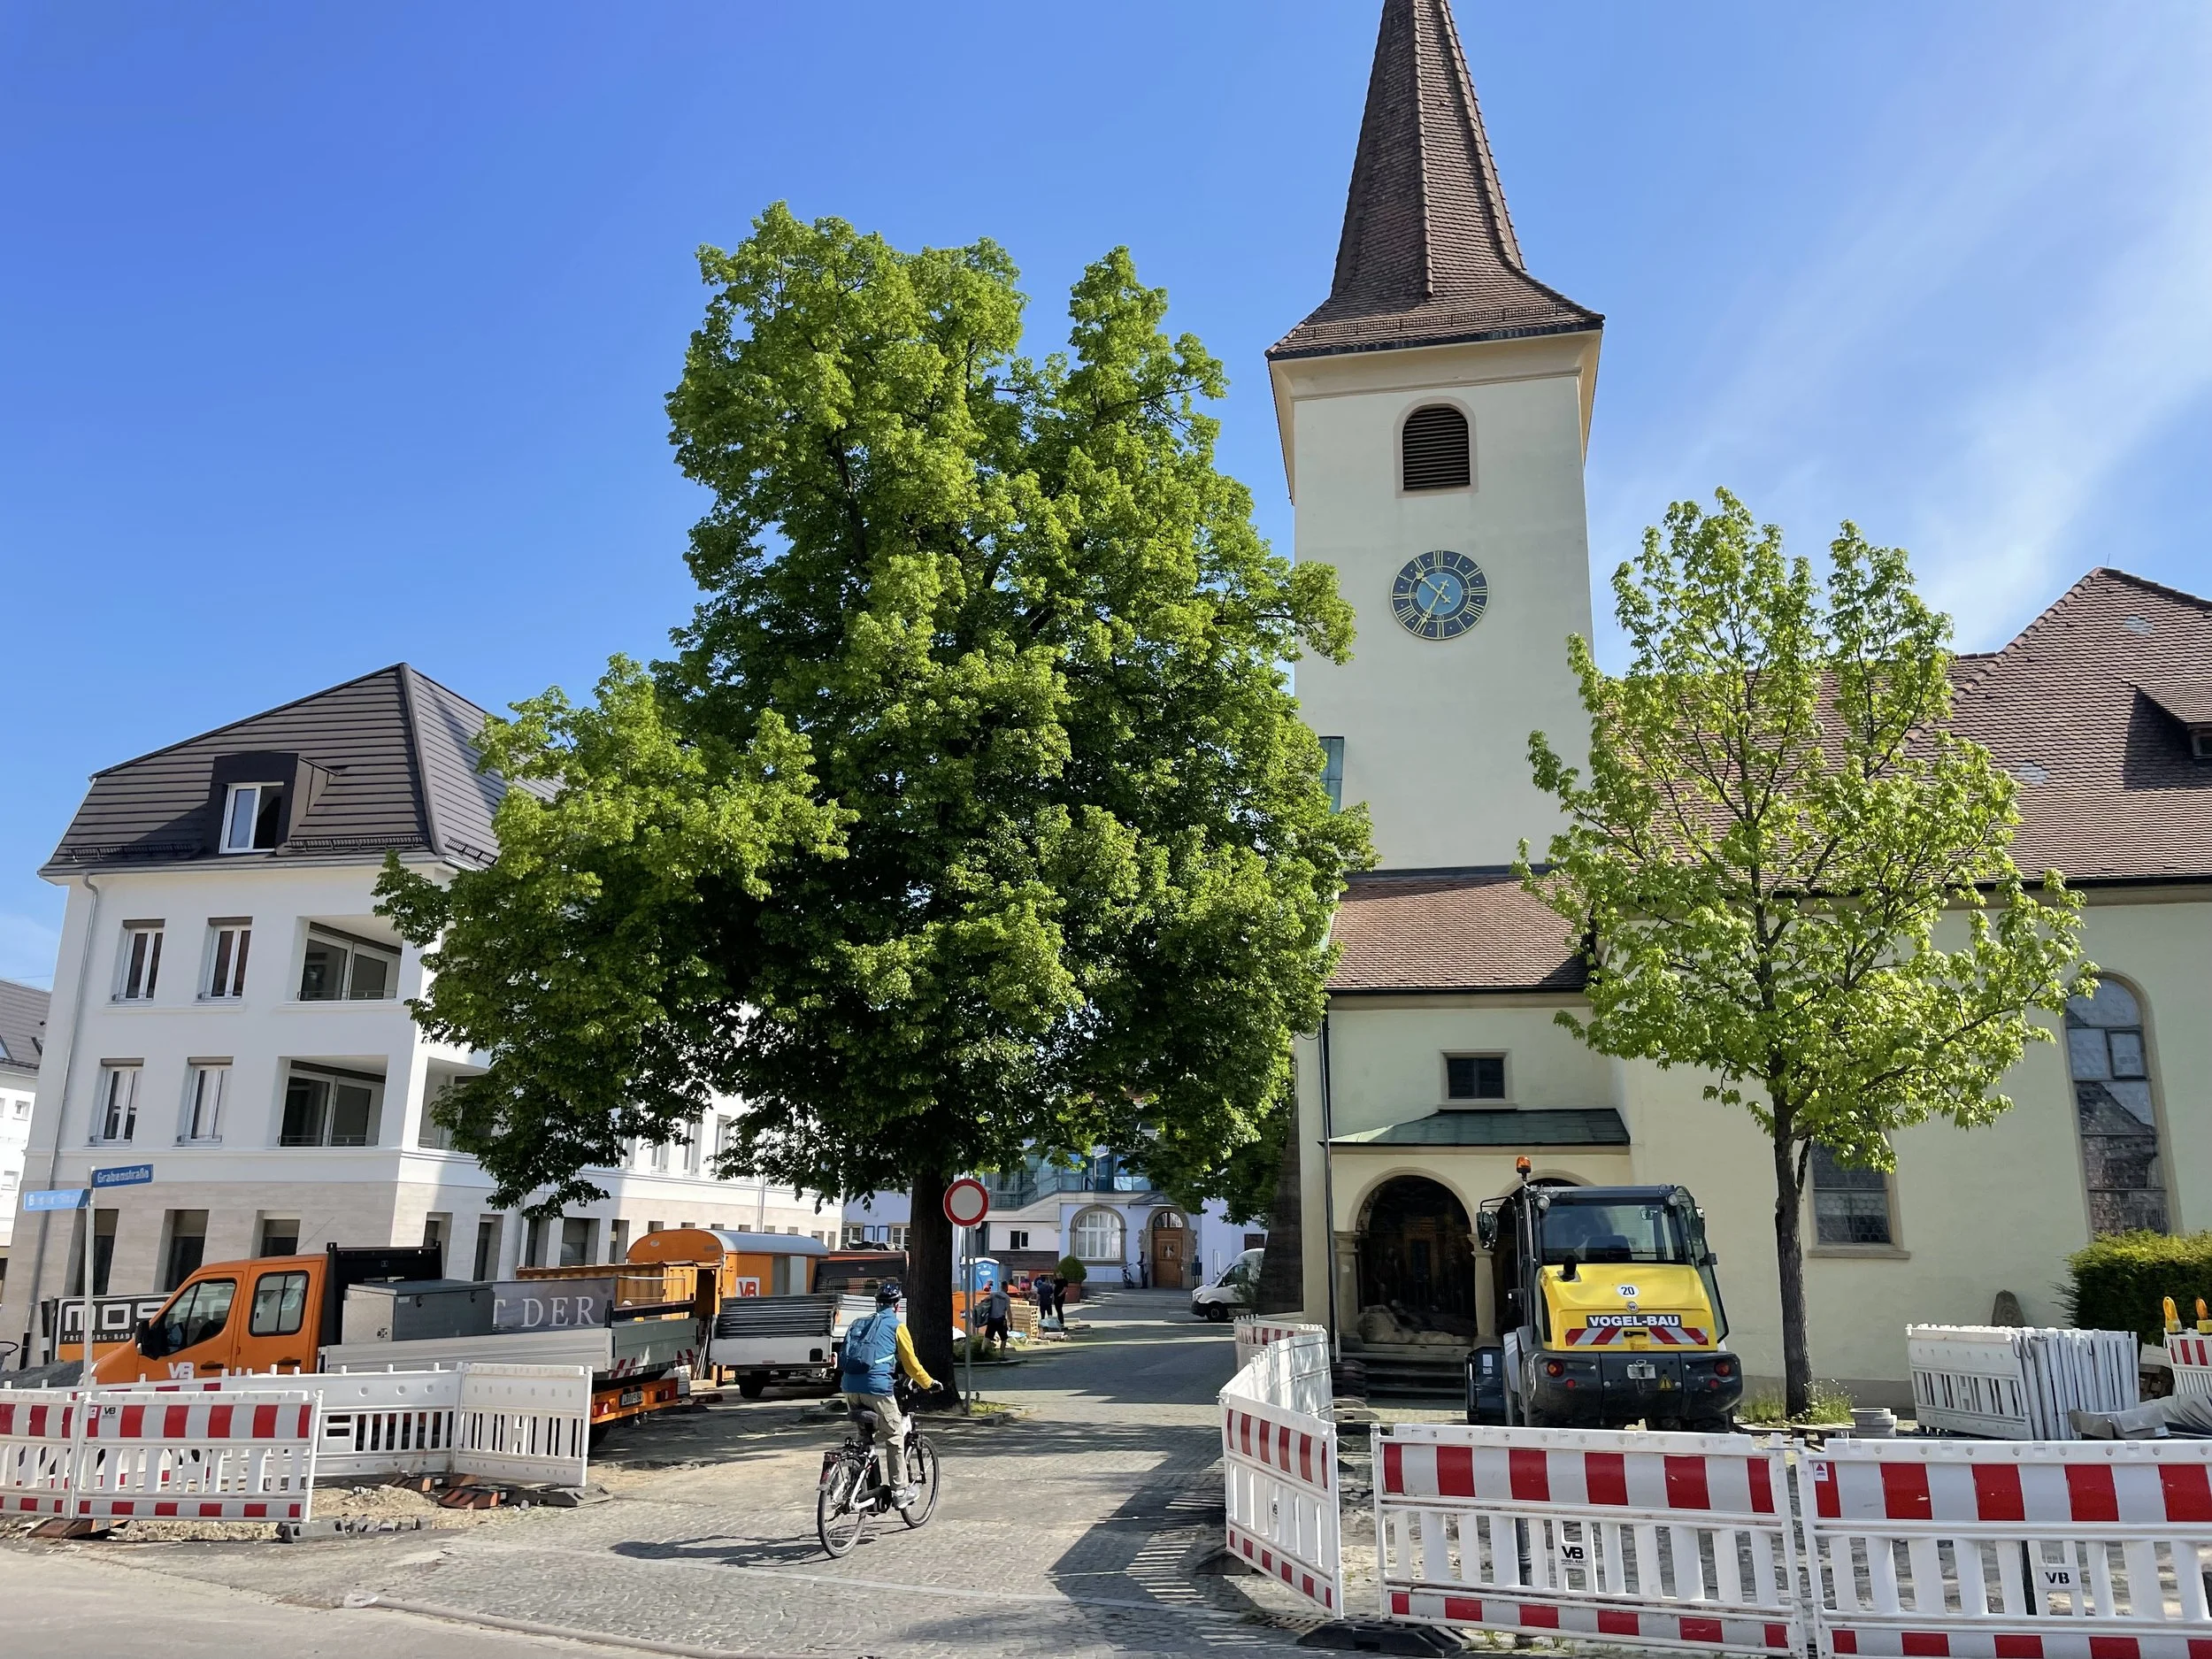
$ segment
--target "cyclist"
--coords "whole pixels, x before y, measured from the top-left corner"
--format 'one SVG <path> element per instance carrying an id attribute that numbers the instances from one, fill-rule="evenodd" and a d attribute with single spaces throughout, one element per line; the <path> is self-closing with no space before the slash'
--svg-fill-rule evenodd
<path id="1" fill-rule="evenodd" d="M 849 1414 L 866 1437 L 869 1412 L 881 1423 L 886 1437 L 894 1507 L 903 1509 L 914 1503 L 918 1494 L 908 1483 L 904 1458 L 906 1423 L 895 1396 L 895 1377 L 902 1372 L 920 1387 L 933 1391 L 938 1386 L 921 1364 L 902 1317 L 902 1287 L 895 1281 L 883 1283 L 877 1291 L 875 1312 L 853 1320 L 847 1330 L 840 1353 L 840 1384 Z"/>

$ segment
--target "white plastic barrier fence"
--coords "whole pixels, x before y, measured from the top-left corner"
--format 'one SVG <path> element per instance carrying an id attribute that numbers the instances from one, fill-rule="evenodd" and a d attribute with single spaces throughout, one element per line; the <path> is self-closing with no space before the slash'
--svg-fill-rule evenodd
<path id="1" fill-rule="evenodd" d="M 452 1471 L 526 1483 L 577 1486 L 586 1480 L 591 1396 L 589 1373 L 578 1368 L 511 1365 L 464 1365 L 461 1370 L 457 1430 L 450 1465 Z"/>
<path id="2" fill-rule="evenodd" d="M 2139 1344 L 2132 1333 L 2026 1328 L 1909 1325 L 1908 1352 L 1918 1421 L 1923 1428 L 2014 1440 L 2070 1440 L 2075 1437 L 2067 1416 L 2070 1410 L 2121 1411 L 2139 1402 Z"/>
<path id="3" fill-rule="evenodd" d="M 1821 1655 L 1932 1655 L 1961 1659 L 2200 1659 L 2212 1650 L 2204 1571 L 2212 1553 L 2212 1442 L 1993 1442 L 1836 1441 L 1801 1457 L 1801 1502 Z"/>
<path id="4" fill-rule="evenodd" d="M 70 1498 L 79 1422 L 80 1395 L 71 1390 L 11 1390 L 0 1393 L 0 1515 L 60 1516 Z"/>
<path id="5" fill-rule="evenodd" d="M 1325 1326 L 1306 1321 L 1296 1313 L 1267 1317 L 1243 1316 L 1235 1323 L 1236 1367 L 1240 1372 L 1255 1356 L 1270 1345 L 1302 1333 L 1320 1336 L 1325 1348 L 1327 1340 Z"/>
<path id="6" fill-rule="evenodd" d="M 1327 1338 L 1317 1326 L 1286 1330 L 1261 1347 L 1221 1394 L 1227 1545 L 1232 1554 L 1279 1579 L 1326 1613 L 1341 1615 L 1343 1594 L 1336 1428 L 1330 1390 Z M 1240 1325 L 1240 1350 L 1246 1343 Z"/>
<path id="7" fill-rule="evenodd" d="M 1374 1432 L 1378 1565 L 1386 1617 L 1400 1621 L 1470 1625 L 1532 1635 L 1618 1640 L 1640 1646 L 1779 1653 L 1803 1647 L 1784 1448 L 1733 1436 L 1464 1426 L 1378 1425 Z"/>
<path id="8" fill-rule="evenodd" d="M 199 1392 L 169 1400 L 102 1394 L 84 1403 L 69 1514 L 77 1517 L 296 1521 L 308 1519 L 315 1471 L 317 1402 L 313 1394 L 296 1389 Z"/>
<path id="9" fill-rule="evenodd" d="M 2212 1337 L 2185 1333 L 2166 1335 L 2165 1346 L 2175 1384 L 2176 1395 L 2212 1395 Z"/>
<path id="10" fill-rule="evenodd" d="M 107 1395 L 154 1394 L 279 1387 L 305 1389 L 322 1402 L 316 1466 L 328 1477 L 471 1473 L 526 1484 L 581 1485 L 586 1478 L 591 1391 L 589 1371 L 582 1368 L 465 1362 L 449 1369 L 229 1377 L 204 1381 L 134 1384 L 103 1391 Z"/>

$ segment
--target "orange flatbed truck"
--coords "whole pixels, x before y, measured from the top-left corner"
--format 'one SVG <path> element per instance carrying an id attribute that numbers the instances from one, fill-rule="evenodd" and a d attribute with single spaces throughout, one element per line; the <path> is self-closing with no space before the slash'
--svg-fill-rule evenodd
<path id="1" fill-rule="evenodd" d="M 469 1282 L 439 1279 L 440 1252 L 434 1248 L 331 1246 L 324 1253 L 208 1263 L 196 1270 L 134 1334 L 96 1360 L 93 1378 L 101 1384 L 371 1369 L 416 1370 L 465 1361 L 580 1365 L 592 1374 L 591 1427 L 595 1436 L 618 1421 L 689 1402 L 691 1368 L 703 1362 L 717 1294 L 709 1274 L 650 1274 L 654 1300 L 622 1296 L 622 1265 L 602 1268 L 588 1280 Z M 685 1299 L 664 1299 L 671 1279 L 680 1278 Z"/>

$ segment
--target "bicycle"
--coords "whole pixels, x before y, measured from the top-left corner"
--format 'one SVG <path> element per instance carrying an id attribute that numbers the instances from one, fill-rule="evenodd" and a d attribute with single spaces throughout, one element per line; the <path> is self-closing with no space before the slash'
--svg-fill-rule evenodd
<path id="1" fill-rule="evenodd" d="M 876 1442 L 875 1430 L 881 1425 L 877 1412 L 871 1410 L 857 1415 L 853 1431 L 840 1448 L 826 1451 L 818 1486 L 817 1515 L 818 1535 L 825 1551 L 834 1559 L 849 1554 L 856 1546 L 872 1517 L 894 1509 L 891 1486 L 886 1476 L 885 1448 Z M 933 1513 L 940 1486 L 940 1465 L 933 1446 L 921 1432 L 912 1412 L 913 1395 L 902 1382 L 895 1396 L 908 1417 L 903 1450 L 908 1483 L 917 1494 L 912 1504 L 895 1511 L 910 1530 L 924 1526 Z"/>

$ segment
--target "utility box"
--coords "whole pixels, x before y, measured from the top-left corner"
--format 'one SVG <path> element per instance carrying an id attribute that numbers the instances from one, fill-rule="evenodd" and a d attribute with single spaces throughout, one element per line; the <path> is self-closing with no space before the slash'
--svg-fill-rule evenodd
<path id="1" fill-rule="evenodd" d="M 464 1281 L 436 1280 L 349 1286 L 342 1317 L 342 1341 L 346 1345 L 488 1335 L 493 1333 L 494 1294 L 490 1285 Z"/>

